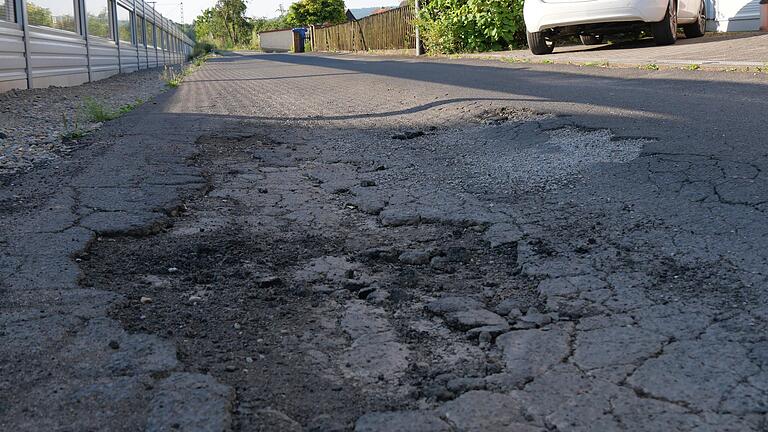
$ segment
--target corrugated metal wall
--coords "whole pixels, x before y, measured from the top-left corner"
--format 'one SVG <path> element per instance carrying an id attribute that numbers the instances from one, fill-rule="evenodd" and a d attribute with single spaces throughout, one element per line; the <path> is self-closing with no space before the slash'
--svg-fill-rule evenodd
<path id="1" fill-rule="evenodd" d="M 25 8 L 27 0 L 0 0 L 0 92 L 14 89 L 37 88 L 51 86 L 70 86 L 101 79 L 117 74 L 183 62 L 191 52 L 193 42 L 171 21 L 163 17 L 142 0 L 103 0 L 109 15 L 109 38 L 88 34 L 85 8 L 88 3 L 84 0 L 56 0 L 56 2 L 72 2 L 75 14 L 75 32 L 29 24 Z M 124 24 L 122 38 L 118 32 L 118 10 L 123 18 L 130 17 Z M 57 16 L 48 9 L 48 13 L 56 20 Z M 39 8 L 47 3 L 33 3 Z M 136 32 L 152 32 L 151 36 Z"/>

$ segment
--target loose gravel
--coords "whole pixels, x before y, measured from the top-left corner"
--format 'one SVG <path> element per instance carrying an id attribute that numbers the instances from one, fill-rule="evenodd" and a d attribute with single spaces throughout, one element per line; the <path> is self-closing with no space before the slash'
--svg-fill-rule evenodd
<path id="1" fill-rule="evenodd" d="M 27 170 L 39 163 L 53 160 L 69 152 L 77 145 L 79 136 L 101 127 L 101 123 L 91 120 L 84 108 L 85 101 L 90 98 L 108 110 L 115 111 L 126 105 L 135 105 L 149 100 L 167 88 L 161 77 L 159 68 L 128 74 L 120 74 L 107 79 L 74 87 L 53 87 L 44 89 L 22 90 L 15 90 L 0 94 L 0 174 L 11 174 Z"/>

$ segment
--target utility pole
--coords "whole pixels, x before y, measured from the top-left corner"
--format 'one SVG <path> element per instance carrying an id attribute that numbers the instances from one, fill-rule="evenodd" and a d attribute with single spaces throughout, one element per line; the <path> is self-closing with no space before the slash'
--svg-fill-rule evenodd
<path id="1" fill-rule="evenodd" d="M 421 39 L 419 26 L 418 25 L 415 27 L 416 47 L 416 56 L 423 56 Z M 420 0 L 415 0 L 415 15 L 418 19 L 420 8 Z"/>

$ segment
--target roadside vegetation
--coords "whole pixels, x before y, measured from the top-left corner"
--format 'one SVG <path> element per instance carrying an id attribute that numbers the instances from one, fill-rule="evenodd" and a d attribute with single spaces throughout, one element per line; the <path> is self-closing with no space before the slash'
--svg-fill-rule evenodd
<path id="1" fill-rule="evenodd" d="M 196 18 L 192 26 L 196 45 L 194 54 L 198 55 L 210 52 L 215 49 L 225 50 L 232 49 L 259 49 L 258 33 L 266 31 L 291 28 L 311 25 L 334 24 L 346 21 L 346 7 L 343 0 L 302 0 L 292 4 L 288 10 L 281 10 L 280 16 L 273 18 L 252 18 L 245 16 L 247 6 L 245 0 L 218 0 L 214 6 L 206 10 Z"/>
<path id="2" fill-rule="evenodd" d="M 427 51 L 434 54 L 447 54 L 469 52 L 494 51 L 521 47 L 525 45 L 525 27 L 523 17 L 523 0 L 433 0 L 426 3 L 417 19 L 417 23 L 422 29 L 422 34 Z"/>

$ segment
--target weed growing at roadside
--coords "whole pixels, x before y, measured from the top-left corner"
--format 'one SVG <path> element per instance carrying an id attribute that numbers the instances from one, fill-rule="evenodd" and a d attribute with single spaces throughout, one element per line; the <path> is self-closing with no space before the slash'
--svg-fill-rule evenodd
<path id="1" fill-rule="evenodd" d="M 691 64 L 687 66 L 684 68 L 691 71 L 695 71 L 700 69 L 701 68 L 700 65 L 696 64 Z"/>
<path id="2" fill-rule="evenodd" d="M 113 120 L 133 110 L 144 102 L 142 99 L 136 99 L 135 103 L 131 104 L 126 104 L 119 107 L 114 111 L 106 107 L 100 102 L 92 98 L 86 98 L 83 107 L 85 115 L 91 122 L 103 122 Z"/>
<path id="3" fill-rule="evenodd" d="M 81 138 L 86 135 L 86 131 L 82 130 L 79 125 L 77 113 L 75 113 L 71 123 L 66 115 L 67 114 L 62 113 L 62 122 L 64 131 L 61 133 L 60 137 L 62 141 L 72 141 Z"/>
<path id="4" fill-rule="evenodd" d="M 642 69 L 652 71 L 657 71 L 660 69 L 658 65 L 656 64 L 651 63 L 651 64 L 644 65 L 639 68 Z"/>
<path id="5" fill-rule="evenodd" d="M 196 58 L 192 60 L 192 64 L 187 66 L 182 65 L 178 71 L 173 67 L 165 66 L 160 78 L 166 82 L 168 87 L 175 88 L 181 84 L 185 78 L 204 64 L 212 55 L 208 54 Z"/>
<path id="6" fill-rule="evenodd" d="M 601 61 L 599 62 L 586 62 L 581 64 L 581 66 L 590 67 L 601 67 L 606 68 L 604 67 L 609 67 L 609 63 L 606 61 Z"/>
<path id="7" fill-rule="evenodd" d="M 175 68 L 166 65 L 162 73 L 161 77 L 166 83 L 168 87 L 175 88 L 180 85 L 184 78 L 184 67 L 178 73 Z"/>
<path id="8" fill-rule="evenodd" d="M 97 122 L 103 122 L 111 120 L 117 117 L 116 116 L 115 113 L 108 109 L 101 102 L 89 97 L 85 98 L 83 108 L 85 114 L 90 121 Z"/>

